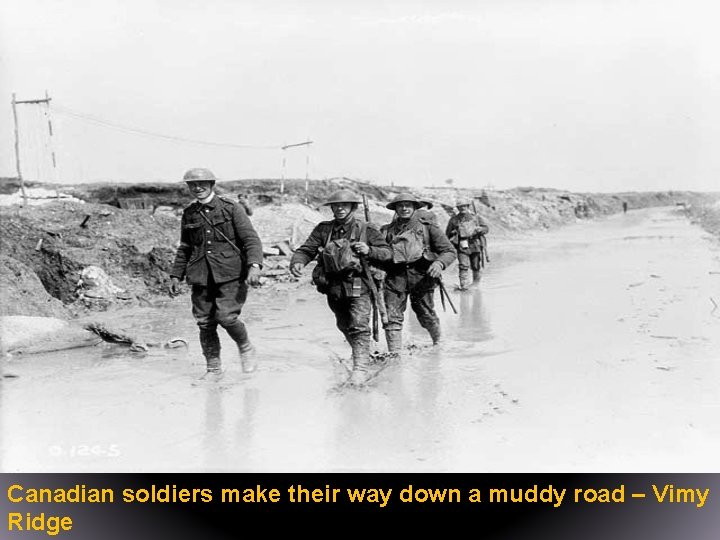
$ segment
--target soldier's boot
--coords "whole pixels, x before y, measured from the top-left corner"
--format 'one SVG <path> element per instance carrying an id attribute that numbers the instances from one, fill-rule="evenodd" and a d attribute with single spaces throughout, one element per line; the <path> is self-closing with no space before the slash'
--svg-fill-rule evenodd
<path id="1" fill-rule="evenodd" d="M 257 366 L 255 355 L 255 349 L 249 340 L 245 324 L 237 318 L 232 324 L 224 326 L 229 336 L 234 340 L 238 348 L 241 364 L 242 371 L 245 373 L 250 373 L 256 370 Z"/>
<path id="2" fill-rule="evenodd" d="M 386 339 L 388 352 L 391 356 L 395 357 L 399 357 L 401 353 L 402 349 L 402 330 L 385 330 Z"/>
<path id="3" fill-rule="evenodd" d="M 254 372 L 257 368 L 256 352 L 254 346 L 248 341 L 242 345 L 238 345 L 238 348 L 240 356 L 242 371 L 245 373 L 250 373 Z"/>
<path id="4" fill-rule="evenodd" d="M 199 379 L 200 381 L 207 382 L 216 382 L 220 381 L 223 377 L 224 373 L 222 369 L 222 366 L 220 357 L 206 357 L 207 370 Z"/>
<path id="5" fill-rule="evenodd" d="M 348 380 L 349 385 L 358 387 L 363 386 L 370 380 L 370 338 L 367 336 L 354 336 L 350 342 L 352 350 L 353 369 Z"/>
<path id="6" fill-rule="evenodd" d="M 441 342 L 441 330 L 439 324 L 428 326 L 427 330 L 429 333 L 434 345 L 439 345 Z"/>
<path id="7" fill-rule="evenodd" d="M 473 270 L 472 274 L 473 278 L 472 283 L 475 285 L 479 284 L 482 275 L 480 270 Z"/>
<path id="8" fill-rule="evenodd" d="M 206 361 L 206 373 L 200 379 L 204 381 L 212 381 L 219 380 L 222 376 L 222 365 L 220 355 L 220 342 L 216 327 L 209 328 L 200 328 L 199 339 L 203 355 Z"/>
<path id="9" fill-rule="evenodd" d="M 465 290 L 469 288 L 471 282 L 470 280 L 469 271 L 465 269 L 461 269 L 459 272 L 459 290 Z"/>

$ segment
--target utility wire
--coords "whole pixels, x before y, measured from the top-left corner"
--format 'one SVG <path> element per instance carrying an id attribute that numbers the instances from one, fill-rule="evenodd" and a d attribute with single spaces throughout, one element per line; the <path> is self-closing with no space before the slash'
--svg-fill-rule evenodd
<path id="1" fill-rule="evenodd" d="M 249 145 L 212 142 L 185 138 L 156 133 L 144 130 L 118 124 L 85 114 L 79 113 L 60 105 L 54 104 L 54 110 L 63 115 L 90 122 L 109 128 L 128 133 L 177 142 L 207 146 L 231 148 L 254 149 L 277 150 L 283 147 L 280 145 L 271 146 Z"/>

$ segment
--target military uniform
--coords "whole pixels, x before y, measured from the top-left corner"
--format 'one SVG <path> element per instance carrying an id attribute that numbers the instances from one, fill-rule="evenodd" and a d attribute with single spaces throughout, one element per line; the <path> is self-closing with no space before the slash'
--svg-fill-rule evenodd
<path id="1" fill-rule="evenodd" d="M 250 203 L 247 195 L 243 194 L 238 194 L 238 202 L 244 210 L 248 216 L 253 216 L 253 209 Z"/>
<path id="2" fill-rule="evenodd" d="M 460 288 L 465 289 L 469 287 L 470 283 L 469 271 L 472 270 L 473 277 L 472 282 L 476 283 L 480 281 L 482 269 L 484 268 L 484 240 L 482 236 L 490 231 L 487 223 L 481 216 L 471 213 L 461 213 L 452 217 L 449 221 L 446 228 L 446 234 L 457 251 Z"/>
<path id="3" fill-rule="evenodd" d="M 314 281 L 319 290 L 326 294 L 328 306 L 335 315 L 337 328 L 342 332 L 352 349 L 354 370 L 366 371 L 369 363 L 371 332 L 370 326 L 372 309 L 370 290 L 360 267 L 348 271 L 332 273 L 314 271 Z M 365 241 L 370 250 L 367 256 L 369 263 L 380 263 L 390 259 L 390 251 L 381 232 L 371 224 L 359 221 L 352 217 L 346 222 L 342 223 L 335 220 L 320 222 L 313 230 L 303 245 L 294 252 L 290 262 L 291 267 L 298 263 L 304 266 L 317 257 L 331 242 L 344 239 L 350 242 Z M 315 270 L 323 270 L 323 261 L 318 261 L 319 268 Z"/>
<path id="4" fill-rule="evenodd" d="M 181 281 L 184 277 L 192 288 L 192 312 L 200 331 L 200 342 L 209 369 L 219 368 L 220 342 L 217 330 L 218 325 L 222 326 L 238 345 L 241 354 L 251 348 L 245 326 L 239 317 L 247 296 L 248 288 L 245 279 L 248 265 L 261 265 L 263 259 L 262 244 L 244 210 L 233 200 L 215 194 L 211 200 L 204 204 L 197 201 L 185 208 L 181 221 L 181 239 L 170 274 Z M 228 240 L 240 248 L 242 255 L 231 246 Z"/>
<path id="5" fill-rule="evenodd" d="M 456 259 L 455 250 L 441 229 L 427 218 L 418 216 L 416 211 L 408 220 L 396 219 L 382 228 L 386 240 L 391 247 L 400 234 L 412 231 L 423 244 L 423 256 L 417 261 L 410 263 L 388 263 L 383 267 L 387 272 L 385 287 L 385 301 L 388 317 L 388 322 L 385 328 L 389 352 L 399 352 L 402 345 L 401 335 L 408 298 L 421 326 L 428 331 L 434 343 L 440 341 L 440 325 L 434 306 L 434 292 L 438 281 L 425 273 L 433 261 L 439 261 L 445 269 Z"/>

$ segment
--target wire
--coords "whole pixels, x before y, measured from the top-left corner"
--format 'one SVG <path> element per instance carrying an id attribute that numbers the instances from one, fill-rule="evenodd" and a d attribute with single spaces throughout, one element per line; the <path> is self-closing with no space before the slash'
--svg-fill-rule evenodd
<path id="1" fill-rule="evenodd" d="M 92 116 L 80 113 L 54 103 L 54 110 L 63 115 L 90 122 L 109 128 L 128 133 L 177 142 L 207 146 L 233 148 L 277 150 L 282 149 L 282 145 L 269 146 L 222 143 L 191 139 L 156 133 L 131 127 L 121 125 Z"/>

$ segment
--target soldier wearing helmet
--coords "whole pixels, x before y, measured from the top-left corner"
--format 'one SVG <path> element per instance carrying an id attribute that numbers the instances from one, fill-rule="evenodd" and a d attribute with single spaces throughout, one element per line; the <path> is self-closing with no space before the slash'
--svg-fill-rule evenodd
<path id="1" fill-rule="evenodd" d="M 396 212 L 392 222 L 381 228 L 392 251 L 392 260 L 384 267 L 387 272 L 385 291 L 385 302 L 388 314 L 388 322 L 385 328 L 388 350 L 392 353 L 400 353 L 402 346 L 402 330 L 408 297 L 412 309 L 416 315 L 421 326 L 427 330 L 434 344 L 439 344 L 441 337 L 440 323 L 434 307 L 434 292 L 443 270 L 455 261 L 455 250 L 441 229 L 431 220 L 419 214 L 418 210 L 427 204 L 409 193 L 401 193 L 385 206 Z"/>
<path id="2" fill-rule="evenodd" d="M 215 194 L 214 187 L 216 178 L 209 169 L 195 168 L 187 171 L 183 178 L 195 201 L 183 210 L 181 222 L 181 239 L 170 274 L 170 295 L 176 297 L 181 292 L 180 283 L 184 278 L 191 287 L 192 312 L 199 328 L 199 338 L 207 369 L 203 380 L 218 381 L 223 373 L 220 355 L 220 341 L 217 330 L 218 325 L 222 326 L 238 346 L 243 371 L 252 372 L 256 366 L 251 343 L 245 325 L 239 318 L 248 293 L 248 285 L 256 286 L 260 284 L 260 272 L 263 259 L 262 244 L 247 215 L 234 200 Z"/>
<path id="3" fill-rule="evenodd" d="M 458 213 L 449 220 L 446 229 L 446 234 L 457 251 L 459 275 L 459 289 L 466 290 L 472 285 L 479 284 L 486 259 L 484 251 L 485 247 L 485 240 L 484 235 L 488 233 L 489 229 L 487 222 L 480 216 L 472 212 L 472 200 L 465 198 L 461 198 L 455 203 Z M 472 283 L 469 273 L 472 269 Z"/>
<path id="4" fill-rule="evenodd" d="M 302 246 L 295 251 L 290 262 L 290 272 L 298 278 L 307 264 L 317 258 L 318 262 L 313 272 L 313 281 L 319 292 L 326 294 L 328 305 L 335 315 L 337 328 L 342 332 L 352 349 L 353 368 L 348 383 L 355 386 L 365 385 L 370 378 L 369 367 L 370 363 L 371 331 L 370 325 L 372 306 L 369 287 L 363 276 L 359 257 L 366 257 L 369 263 L 375 264 L 390 260 L 390 251 L 380 231 L 372 225 L 356 219 L 354 214 L 362 200 L 351 191 L 343 189 L 331 194 L 323 206 L 330 206 L 335 219 L 319 222 Z"/>

